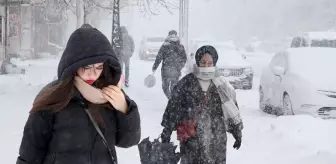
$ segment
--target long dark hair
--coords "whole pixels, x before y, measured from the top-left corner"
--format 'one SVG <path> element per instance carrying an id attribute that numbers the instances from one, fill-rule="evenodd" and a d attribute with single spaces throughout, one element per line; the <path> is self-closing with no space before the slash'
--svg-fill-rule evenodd
<path id="1" fill-rule="evenodd" d="M 52 111 L 53 113 L 57 113 L 66 107 L 72 98 L 74 93 L 76 89 L 74 83 L 74 75 L 62 81 L 59 81 L 56 85 L 45 88 L 37 97 L 33 103 L 33 106 L 30 113 L 48 110 Z M 95 83 L 96 87 L 101 89 L 109 85 L 116 85 L 120 78 L 110 67 L 108 63 L 104 63 L 103 71 L 101 75 Z M 108 103 L 106 104 L 100 105 L 88 104 L 88 108 L 90 112 L 98 123 L 103 124 L 104 122 L 102 118 L 100 110 L 102 106 L 109 108 L 114 108 Z"/>

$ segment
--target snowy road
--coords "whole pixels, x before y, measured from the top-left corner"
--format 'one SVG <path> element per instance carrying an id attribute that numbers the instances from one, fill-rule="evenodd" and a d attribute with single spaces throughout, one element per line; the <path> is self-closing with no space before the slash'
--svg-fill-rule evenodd
<path id="1" fill-rule="evenodd" d="M 258 108 L 258 94 L 255 85 L 254 90 L 248 91 L 244 91 L 238 90 L 238 100 L 244 121 L 245 128 L 243 132 L 243 145 L 239 151 L 232 149 L 233 139 L 230 135 L 228 146 L 228 164 L 302 164 L 336 164 L 336 120 L 323 120 L 309 116 L 296 116 L 276 117 L 262 113 Z M 1 121 L 0 128 L 1 132 L 0 139 L 0 156 L 4 164 L 15 163 L 18 153 L 18 149 L 22 135 L 23 127 L 33 100 L 38 91 L 56 75 L 58 59 L 43 59 L 35 61 L 27 61 L 19 64 L 28 68 L 26 75 L 22 75 L 0 76 L 0 97 Z M 167 101 L 162 91 L 160 81 L 153 89 L 148 89 L 143 86 L 143 80 L 151 71 L 152 61 L 140 61 L 135 59 L 131 63 L 131 87 L 125 90 L 138 104 L 142 120 L 142 137 L 144 138 L 148 136 L 157 137 L 160 133 L 162 129 L 160 125 L 162 115 Z M 137 146 L 129 149 L 118 149 L 120 164 L 140 164 L 139 160 Z M 156 75 L 159 80 L 160 76 L 158 71 Z"/>

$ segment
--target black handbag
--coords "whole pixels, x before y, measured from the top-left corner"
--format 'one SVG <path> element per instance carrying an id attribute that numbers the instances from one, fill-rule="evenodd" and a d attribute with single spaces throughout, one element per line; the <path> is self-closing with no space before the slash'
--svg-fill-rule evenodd
<path id="1" fill-rule="evenodd" d="M 140 157 L 141 164 L 177 164 L 180 159 L 181 155 L 180 153 L 176 152 L 176 150 L 177 146 L 172 143 L 173 142 L 167 143 L 163 143 L 158 140 L 160 139 L 154 139 L 154 141 L 150 141 L 148 137 L 144 139 L 138 144 L 138 148 Z"/>

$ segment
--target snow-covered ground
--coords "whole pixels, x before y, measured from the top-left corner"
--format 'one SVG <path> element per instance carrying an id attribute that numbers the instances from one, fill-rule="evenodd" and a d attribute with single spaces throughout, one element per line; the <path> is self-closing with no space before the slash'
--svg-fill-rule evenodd
<path id="1" fill-rule="evenodd" d="M 324 120 L 308 116 L 291 116 L 277 117 L 266 114 L 262 112 L 258 109 L 258 91 L 255 89 L 250 91 L 246 91 L 238 90 L 238 101 L 244 122 L 245 128 L 243 132 L 243 143 L 241 149 L 237 151 L 232 148 L 234 140 L 229 135 L 228 148 L 228 164 L 291 164 L 336 164 L 336 120 Z M 0 118 L 1 122 L 0 127 L 0 155 L 2 162 L 8 164 L 15 163 L 17 157 L 23 130 L 33 99 L 40 89 L 47 83 L 53 80 L 55 75 L 58 62 L 58 58 L 43 59 L 20 62 L 20 66 L 27 68 L 26 75 L 0 75 L 0 104 L 1 113 Z M 151 67 L 154 61 L 141 61 L 134 59 L 131 63 L 131 87 L 125 90 L 138 104 L 142 120 L 142 138 L 149 136 L 152 138 L 158 137 L 162 129 L 160 125 L 162 115 L 167 101 L 161 89 L 161 83 L 158 79 L 157 85 L 151 89 L 144 88 L 143 80 L 151 71 Z M 127 149 L 118 149 L 118 158 L 120 164 L 140 164 L 137 147 Z M 254 61 L 254 65 L 258 71 L 261 70 L 260 64 L 267 65 L 262 59 L 249 59 Z M 158 71 L 155 76 L 160 79 L 160 75 Z M 256 76 L 256 83 L 258 80 L 258 76 Z M 259 84 L 255 83 L 255 88 Z M 255 74 L 259 75 L 260 71 Z"/>

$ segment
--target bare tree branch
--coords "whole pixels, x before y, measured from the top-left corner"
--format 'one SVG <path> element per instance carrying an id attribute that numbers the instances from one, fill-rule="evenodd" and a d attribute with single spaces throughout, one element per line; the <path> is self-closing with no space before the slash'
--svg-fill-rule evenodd
<path id="1" fill-rule="evenodd" d="M 159 15 L 161 11 L 158 11 L 157 8 L 164 7 L 170 14 L 174 14 L 172 10 L 177 9 L 178 9 L 178 3 L 173 3 L 172 1 L 178 2 L 180 0 L 134 0 L 129 3 L 123 3 L 120 7 L 121 9 L 128 6 L 137 6 L 140 12 L 144 14 L 145 18 L 147 16 Z M 49 7 L 53 7 L 56 11 L 66 10 L 70 10 L 72 13 L 76 14 L 76 7 L 74 3 L 74 0 L 42 0 L 44 1 L 36 4 L 37 5 L 42 5 L 46 7 L 45 10 Z M 112 14 L 113 9 L 112 5 L 114 1 L 115 0 L 83 0 L 83 4 L 85 5 L 85 12 L 88 13 L 92 12 L 93 9 L 101 9 Z M 122 0 L 122 2 L 129 2 L 126 0 Z"/>
<path id="2" fill-rule="evenodd" d="M 92 1 L 90 2 L 93 3 L 95 6 L 105 10 L 113 10 L 113 8 L 111 7 L 104 6 L 96 2 Z"/>
<path id="3" fill-rule="evenodd" d="M 160 11 L 154 11 L 152 10 L 159 7 L 163 7 L 171 14 L 173 14 L 172 10 L 174 9 L 178 9 L 178 5 L 171 2 L 173 0 L 140 0 L 136 0 L 136 4 L 139 8 L 140 12 L 144 13 L 145 16 L 149 15 L 159 15 Z M 178 0 L 174 0 L 177 2 L 178 2 Z"/>

